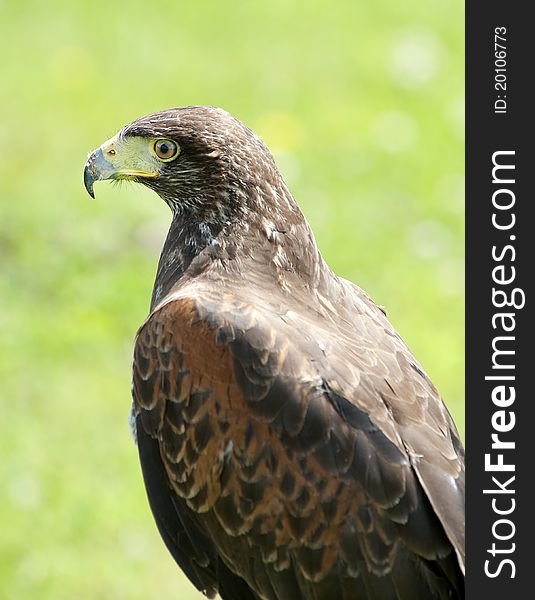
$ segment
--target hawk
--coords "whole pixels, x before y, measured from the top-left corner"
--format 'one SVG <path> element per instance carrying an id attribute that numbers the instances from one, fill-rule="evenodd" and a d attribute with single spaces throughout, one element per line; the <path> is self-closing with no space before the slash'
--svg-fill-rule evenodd
<path id="1" fill-rule="evenodd" d="M 187 107 L 165 110 L 133 121 L 89 156 L 83 178 L 90 196 L 95 180 L 124 179 L 145 184 L 169 205 L 173 217 L 158 265 L 149 316 L 137 332 L 134 351 L 132 416 L 148 499 L 160 533 L 170 553 L 195 587 L 211 598 L 218 594 L 225 600 L 419 599 L 464 597 L 464 452 L 455 425 L 439 394 L 384 313 L 361 288 L 335 274 L 323 260 L 309 226 L 261 139 L 225 110 L 211 107 Z"/>

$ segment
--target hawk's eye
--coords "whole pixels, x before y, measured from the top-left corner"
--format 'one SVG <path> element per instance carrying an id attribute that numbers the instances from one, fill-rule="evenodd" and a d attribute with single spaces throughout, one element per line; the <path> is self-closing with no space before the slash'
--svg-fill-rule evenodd
<path id="1" fill-rule="evenodd" d="M 160 160 L 165 162 L 173 160 L 177 156 L 179 152 L 179 148 L 177 144 L 173 141 L 168 139 L 158 139 L 154 144 L 153 150 L 156 155 Z"/>

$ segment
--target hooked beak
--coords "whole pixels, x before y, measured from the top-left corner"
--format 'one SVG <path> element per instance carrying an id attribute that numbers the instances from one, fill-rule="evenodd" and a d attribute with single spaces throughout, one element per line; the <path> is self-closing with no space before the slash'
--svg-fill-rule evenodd
<path id="1" fill-rule="evenodd" d="M 93 187 L 95 181 L 99 180 L 108 179 L 112 177 L 115 171 L 113 165 L 105 160 L 101 147 L 89 155 L 84 171 L 84 185 L 89 195 L 93 198 L 95 197 Z"/>
<path id="2" fill-rule="evenodd" d="M 117 135 L 106 142 L 100 147 L 89 155 L 84 170 L 84 185 L 89 195 L 93 198 L 95 197 L 93 187 L 95 181 L 113 179 L 119 179 L 156 178 L 160 174 L 156 171 L 152 171 L 130 168 L 123 162 L 118 154 L 117 143 Z"/>

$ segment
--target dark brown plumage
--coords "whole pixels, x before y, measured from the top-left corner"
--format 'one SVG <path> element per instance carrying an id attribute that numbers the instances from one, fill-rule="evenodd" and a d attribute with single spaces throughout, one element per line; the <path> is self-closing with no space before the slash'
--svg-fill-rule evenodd
<path id="1" fill-rule="evenodd" d="M 323 261 L 309 227 L 261 140 L 226 112 L 208 106 L 166 110 L 135 121 L 89 157 L 84 179 L 90 193 L 95 179 L 128 178 L 140 181 L 157 191 L 173 210 L 173 221 L 160 259 L 149 316 L 138 332 L 134 351 L 133 410 L 141 463 L 152 511 L 167 548 L 196 587 L 211 598 L 218 592 L 224 600 L 269 599 L 399 599 L 460 598 L 464 596 L 464 454 L 454 423 L 433 385 L 378 306 L 358 287 L 336 276 Z M 181 152 L 166 163 L 154 157 L 154 140 L 174 140 Z"/>

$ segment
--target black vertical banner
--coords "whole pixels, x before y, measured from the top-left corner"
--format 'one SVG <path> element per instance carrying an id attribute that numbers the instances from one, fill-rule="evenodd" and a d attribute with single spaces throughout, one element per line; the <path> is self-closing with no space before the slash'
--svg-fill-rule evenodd
<path id="1" fill-rule="evenodd" d="M 534 395 L 535 361 L 532 281 L 535 275 L 535 219 L 531 217 L 535 198 L 529 182 L 535 173 L 533 64 L 535 32 L 528 16 L 529 3 L 467 0 L 466 18 L 466 259 L 466 345 L 467 551 L 467 598 L 504 599 L 535 597 L 530 583 L 535 572 L 532 564 L 535 502 L 535 445 Z"/>

